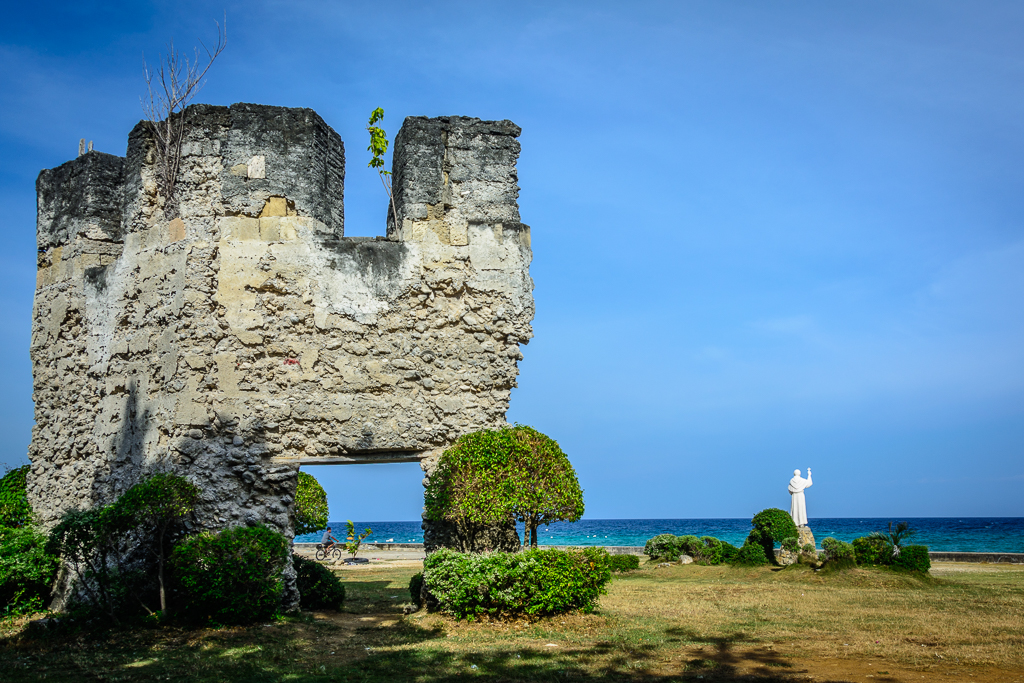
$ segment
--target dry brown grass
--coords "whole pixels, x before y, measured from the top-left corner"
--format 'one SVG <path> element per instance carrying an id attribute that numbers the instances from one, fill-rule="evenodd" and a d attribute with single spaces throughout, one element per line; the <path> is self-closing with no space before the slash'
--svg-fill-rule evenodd
<path id="1" fill-rule="evenodd" d="M 996 666 L 1009 669 L 1024 667 L 1024 569 L 1018 567 L 937 565 L 930 579 L 884 571 L 856 569 L 829 575 L 795 567 L 782 571 L 685 566 L 653 569 L 628 581 L 617 581 L 602 602 L 602 612 L 656 628 L 656 624 L 685 631 L 693 643 L 729 638 L 734 642 L 778 646 L 795 655 L 822 658 L 877 658 L 916 667 L 947 663 Z"/>
<path id="2" fill-rule="evenodd" d="M 929 579 L 882 571 L 853 570 L 829 575 L 801 570 L 741 569 L 689 566 L 648 567 L 614 579 L 597 613 L 509 623 L 467 623 L 424 612 L 402 617 L 408 579 L 417 568 L 380 567 L 358 572 L 339 571 L 349 590 L 345 612 L 308 615 L 267 626 L 218 630 L 167 628 L 32 637 L 22 632 L 23 624 L 7 623 L 0 636 L 0 680 L 218 681 L 349 680 L 385 683 L 408 680 L 435 683 L 454 681 L 622 681 L 656 683 L 684 680 L 753 682 L 948 681 L 1024 682 L 1024 568 L 970 565 L 937 565 Z"/>

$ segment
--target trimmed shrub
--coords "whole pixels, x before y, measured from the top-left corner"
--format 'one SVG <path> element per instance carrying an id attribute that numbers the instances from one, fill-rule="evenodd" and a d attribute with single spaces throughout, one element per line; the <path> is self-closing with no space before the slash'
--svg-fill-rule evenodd
<path id="1" fill-rule="evenodd" d="M 679 546 L 679 537 L 672 534 L 660 534 L 648 540 L 645 545 L 644 554 L 650 557 L 651 560 L 660 560 L 677 561 L 682 552 Z"/>
<path id="2" fill-rule="evenodd" d="M 411 577 L 409 584 L 409 591 L 412 602 L 418 606 L 422 606 L 423 601 L 422 596 L 422 589 L 424 581 L 423 574 L 424 573 L 420 572 Z"/>
<path id="3" fill-rule="evenodd" d="M 640 557 L 633 555 L 609 555 L 608 562 L 610 571 L 620 573 L 638 569 L 640 565 Z"/>
<path id="4" fill-rule="evenodd" d="M 728 564 L 732 564 L 734 563 L 739 552 L 739 548 L 726 541 L 720 541 L 721 549 L 721 563 Z"/>
<path id="5" fill-rule="evenodd" d="M 731 563 L 735 566 L 761 566 L 770 564 L 763 548 L 759 543 L 753 543 L 748 541 L 743 547 L 739 549 L 735 557 Z"/>
<path id="6" fill-rule="evenodd" d="M 928 547 L 923 545 L 909 545 L 902 548 L 898 556 L 892 560 L 891 567 L 896 568 L 923 573 L 927 573 L 930 569 L 930 560 L 928 552 Z"/>
<path id="7" fill-rule="evenodd" d="M 427 590 L 437 600 L 439 609 L 458 618 L 495 617 L 499 618 L 518 615 L 543 616 L 576 611 L 591 612 L 610 578 L 609 555 L 602 548 L 581 548 L 566 551 L 554 549 L 531 549 L 517 553 L 496 552 L 479 554 L 461 553 L 446 549 L 437 550 L 428 556 L 424 563 L 423 577 Z"/>
<path id="8" fill-rule="evenodd" d="M 853 545 L 839 540 L 832 537 L 827 537 L 822 540 L 823 558 L 823 568 L 834 569 L 846 569 L 856 566 L 856 553 Z"/>
<path id="9" fill-rule="evenodd" d="M 796 537 L 790 537 L 783 540 L 780 545 L 783 549 L 788 551 L 794 553 L 798 552 L 799 548 L 799 539 Z"/>
<path id="10" fill-rule="evenodd" d="M 319 563 L 294 554 L 293 559 L 296 572 L 297 586 L 300 593 L 300 606 L 305 609 L 325 609 L 340 610 L 345 597 L 345 588 L 341 582 L 334 573 Z"/>
<path id="11" fill-rule="evenodd" d="M 294 514 L 294 529 L 295 535 L 299 535 L 316 532 L 326 529 L 328 522 L 328 505 L 326 493 L 315 477 L 305 472 L 299 471 L 295 497 Z"/>
<path id="12" fill-rule="evenodd" d="M 30 613 L 41 610 L 50 596 L 50 590 L 56 576 L 60 561 L 58 557 L 46 551 L 47 536 L 30 527 L 14 528 L 0 528 L 0 614 L 5 615 Z"/>
<path id="13" fill-rule="evenodd" d="M 204 533 L 187 539 L 174 550 L 172 561 L 176 576 L 185 593 L 184 613 L 191 618 L 225 624 L 245 624 L 270 617 L 278 611 L 282 590 L 281 573 L 288 559 L 288 543 L 283 535 L 262 525 L 250 527 L 234 527 L 215 533 Z"/>
<path id="14" fill-rule="evenodd" d="M 0 480 L 0 527 L 21 527 L 30 523 L 32 516 L 32 511 L 27 499 L 26 488 L 26 479 L 30 466 L 26 465 L 7 472 Z"/>
<path id="15" fill-rule="evenodd" d="M 464 529 L 476 525 L 502 525 L 512 519 L 525 523 L 526 535 L 523 544 L 537 546 L 537 527 L 557 521 L 579 521 L 584 511 L 583 493 L 572 466 L 557 442 L 528 426 L 516 425 L 464 434 L 448 449 L 443 452 L 434 471 L 428 479 L 425 494 L 426 519 L 451 522 Z"/>
<path id="16" fill-rule="evenodd" d="M 753 529 L 747 541 L 759 543 L 763 548 L 765 556 L 773 562 L 775 561 L 775 543 L 799 535 L 796 526 L 788 512 L 777 508 L 769 508 L 758 513 L 753 517 L 751 522 Z"/>
<path id="17" fill-rule="evenodd" d="M 866 566 L 873 565 L 887 565 L 892 553 L 883 539 L 867 537 L 855 538 L 852 544 L 854 548 L 856 557 L 856 561 L 858 565 Z"/>
<path id="18" fill-rule="evenodd" d="M 700 553 L 700 564 L 715 565 L 722 563 L 723 551 L 723 544 L 719 539 L 709 536 L 705 536 L 701 538 L 702 546 Z"/>

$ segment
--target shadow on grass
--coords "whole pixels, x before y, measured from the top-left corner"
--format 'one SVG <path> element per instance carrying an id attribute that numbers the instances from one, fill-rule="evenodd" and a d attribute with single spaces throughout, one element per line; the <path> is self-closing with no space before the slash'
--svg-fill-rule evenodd
<path id="1" fill-rule="evenodd" d="M 61 632 L 23 633 L 0 641 L 0 679 L 10 683 L 26 681 L 175 681 L 204 682 L 351 681 L 394 683 L 407 680 L 428 683 L 472 680 L 501 682 L 590 681 L 733 681 L 741 683 L 788 683 L 806 679 L 806 670 L 795 670 L 790 662 L 771 650 L 751 644 L 750 635 L 739 631 L 727 637 L 705 637 L 685 628 L 666 629 L 664 644 L 603 640 L 575 646 L 560 640 L 556 648 L 532 641 L 528 645 L 493 640 L 485 634 L 476 642 L 464 636 L 450 640 L 442 624 L 426 628 L 397 616 L 409 598 L 407 589 L 387 580 L 360 580 L 346 577 L 346 614 L 382 616 L 390 625 L 359 626 L 363 620 L 349 617 L 316 619 L 307 614 L 275 623 L 225 629 L 190 629 L 177 626 L 109 629 L 77 629 Z"/>
<path id="2" fill-rule="evenodd" d="M 366 581 L 352 580 L 345 576 L 342 581 L 345 587 L 346 595 L 343 611 L 351 613 L 365 614 L 370 613 L 401 614 L 403 604 L 408 603 L 411 599 L 407 586 L 395 587 L 392 582 L 386 580 Z"/>

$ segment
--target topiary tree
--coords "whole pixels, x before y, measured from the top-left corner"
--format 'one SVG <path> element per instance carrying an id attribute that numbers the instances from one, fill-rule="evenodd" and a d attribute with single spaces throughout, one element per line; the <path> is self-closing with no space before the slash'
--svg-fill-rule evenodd
<path id="1" fill-rule="evenodd" d="M 317 480 L 310 474 L 300 471 L 298 475 L 298 480 L 295 497 L 294 516 L 294 529 L 295 535 L 299 535 L 318 532 L 326 528 L 328 524 L 328 514 L 329 510 L 326 493 Z"/>
<path id="2" fill-rule="evenodd" d="M 763 548 L 766 556 L 769 560 L 774 562 L 774 550 L 776 542 L 781 542 L 787 538 L 799 536 L 795 523 L 789 513 L 777 508 L 770 508 L 757 513 L 752 519 L 752 531 L 748 538 L 748 542 L 759 543 Z"/>
<path id="3" fill-rule="evenodd" d="M 143 533 L 143 538 L 149 541 L 143 544 L 157 562 L 160 605 L 162 612 L 167 610 L 165 571 L 166 560 L 169 553 L 168 544 L 175 529 L 193 511 L 201 490 L 187 480 L 171 473 L 160 473 L 130 488 L 111 507 L 111 514 L 118 520 L 114 523 L 121 529 L 135 528 Z"/>
<path id="4" fill-rule="evenodd" d="M 27 499 L 26 488 L 26 480 L 30 465 L 26 465 L 9 471 L 0 480 L 0 527 L 11 527 L 16 528 L 28 525 L 31 521 L 32 511 Z"/>
<path id="5" fill-rule="evenodd" d="M 582 491 L 569 460 L 554 440 L 527 426 L 516 425 L 495 430 L 485 430 L 465 435 L 442 454 L 435 472 L 430 476 L 425 494 L 427 519 L 448 521 L 459 525 L 476 524 L 496 525 L 514 520 L 524 522 L 529 545 L 537 546 L 537 526 L 555 521 L 578 521 L 584 512 Z"/>

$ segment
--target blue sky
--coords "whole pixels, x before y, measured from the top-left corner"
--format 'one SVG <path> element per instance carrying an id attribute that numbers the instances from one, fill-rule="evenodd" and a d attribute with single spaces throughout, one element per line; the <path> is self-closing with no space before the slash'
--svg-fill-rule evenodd
<path id="1" fill-rule="evenodd" d="M 746 517 L 767 506 L 788 506 L 785 485 L 794 467 L 815 469 L 808 510 L 814 516 L 1023 516 L 1024 512 L 1024 56 L 1024 5 L 1012 2 L 481 2 L 19 3 L 6 9 L 0 51 L 0 203 L 5 209 L 5 248 L 0 251 L 0 435 L 0 464 L 24 463 L 32 421 L 29 333 L 34 276 L 35 176 L 75 155 L 81 136 L 105 152 L 124 154 L 128 131 L 141 116 L 142 56 L 155 60 L 169 38 L 185 49 L 214 35 L 214 21 L 228 11 L 228 44 L 197 101 L 305 106 L 317 110 L 347 143 L 346 232 L 351 235 L 381 234 L 387 201 L 366 161 L 365 118 L 381 105 L 392 137 L 404 116 L 457 114 L 511 120 L 523 127 L 520 173 L 522 219 L 533 227 L 537 315 L 508 417 L 556 437 L 577 468 L 590 518 Z M 416 520 L 423 501 L 417 465 L 316 468 L 330 495 L 332 519 Z"/>

